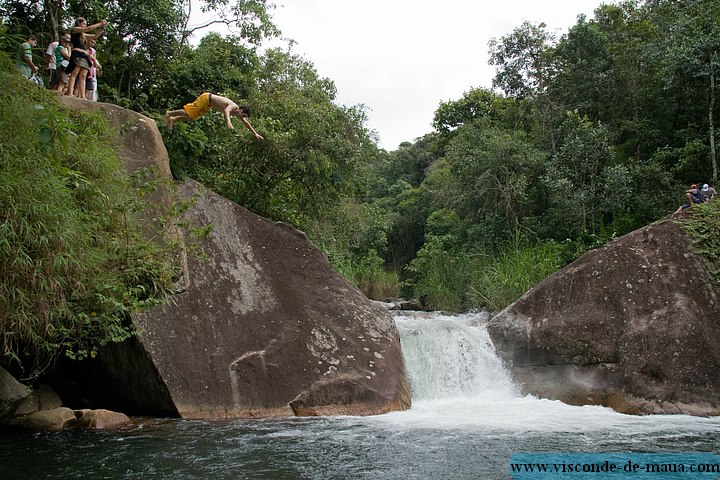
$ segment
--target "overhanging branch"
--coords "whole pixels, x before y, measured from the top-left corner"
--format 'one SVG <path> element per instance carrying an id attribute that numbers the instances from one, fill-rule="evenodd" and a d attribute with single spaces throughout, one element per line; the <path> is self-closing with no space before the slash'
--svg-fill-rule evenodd
<path id="1" fill-rule="evenodd" d="M 230 27 L 233 22 L 229 20 L 225 19 L 218 20 L 213 20 L 201 25 L 185 30 L 184 36 L 186 37 L 192 35 L 195 31 L 203 29 L 208 27 L 214 24 L 224 24 Z"/>

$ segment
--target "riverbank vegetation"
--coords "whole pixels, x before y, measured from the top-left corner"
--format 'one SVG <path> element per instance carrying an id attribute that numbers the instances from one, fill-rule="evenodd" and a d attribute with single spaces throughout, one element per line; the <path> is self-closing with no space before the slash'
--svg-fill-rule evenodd
<path id="1" fill-rule="evenodd" d="M 264 48 L 266 41 L 280 34 L 272 22 L 272 5 L 264 0 L 153 2 L 148 1 L 67 3 L 50 1 L 20 0 L 0 6 L 5 28 L 1 47 L 11 52 L 10 34 L 37 33 L 42 45 L 78 15 L 110 22 L 97 48 L 104 67 L 99 97 L 158 119 L 175 177 L 191 176 L 222 195 L 268 218 L 287 222 L 305 231 L 341 272 L 375 298 L 398 295 L 420 298 L 428 308 L 458 311 L 474 308 L 501 309 L 548 275 L 588 250 L 674 212 L 691 182 L 717 185 L 716 118 L 717 75 L 720 70 L 720 3 L 710 0 L 627 1 L 598 6 L 592 19 L 581 16 L 567 32 L 554 33 L 543 24 L 524 23 L 487 45 L 496 73 L 492 89 L 469 85 L 463 96 L 437 105 L 432 131 L 389 152 L 379 149 L 367 126 L 364 106 L 338 105 L 333 80 L 319 76 L 310 60 L 294 54 L 291 43 L 285 48 Z M 252 123 L 267 140 L 259 143 L 243 132 L 230 131 L 213 115 L 166 130 L 161 115 L 191 100 L 205 90 L 240 99 L 253 109 Z M 238 35 L 225 37 L 209 32 L 193 46 L 187 24 L 189 8 L 233 6 L 224 18 Z M 28 167 L 44 147 L 41 124 L 51 110 L 26 108 L 29 142 L 36 146 L 28 153 L 3 153 Z M 88 215 L 72 204 L 74 192 L 65 192 L 68 204 L 52 200 L 57 215 Z M 18 103 L 14 94 L 27 91 L 14 80 L 2 101 Z M 105 285 L 92 268 L 85 269 L 84 285 Z M 28 190 L 27 202 L 41 204 L 43 196 Z M 48 312 L 56 305 L 50 299 L 41 301 Z M 105 202 L 118 200 L 120 193 L 107 194 Z M 2 121 L 12 122 L 7 106 Z M 87 207 L 109 211 L 109 204 Z M 62 122 L 54 109 L 50 121 Z M 68 280 L 60 269 L 56 281 Z M 66 182 L 67 172 L 53 181 Z M 79 316 L 99 311 L 83 309 Z M 89 138 L 84 144 L 103 143 Z"/>
<path id="2" fill-rule="evenodd" d="M 683 229 L 692 239 L 695 246 L 705 260 L 708 270 L 715 280 L 720 284 L 720 201 L 713 201 L 694 207 L 690 218 L 682 222 Z"/>
<path id="3" fill-rule="evenodd" d="M 112 143 L 114 137 L 103 115 L 82 113 L 62 108 L 54 94 L 36 87 L 19 76 L 8 56 L 0 53 L 0 81 L 5 87 L 0 94 L 0 283 L 0 345 L 4 364 L 26 367 L 21 376 L 32 376 L 40 372 L 61 353 L 79 359 L 95 355 L 99 347 L 109 342 L 124 340 L 134 333 L 127 315 L 160 302 L 171 289 L 176 275 L 165 250 L 142 236 L 138 216 L 143 211 L 142 194 L 123 171 Z"/>

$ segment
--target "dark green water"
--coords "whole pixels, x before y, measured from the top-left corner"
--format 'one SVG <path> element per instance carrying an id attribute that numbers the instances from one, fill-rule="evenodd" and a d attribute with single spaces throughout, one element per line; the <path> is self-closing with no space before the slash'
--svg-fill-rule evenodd
<path id="1" fill-rule="evenodd" d="M 552 401 L 519 396 L 494 355 L 484 328 L 472 326 L 477 321 L 467 317 L 398 318 L 413 391 L 413 409 L 375 417 L 345 417 L 217 422 L 178 420 L 138 420 L 134 427 L 115 432 L 69 431 L 49 434 L 1 436 L 0 441 L 0 474 L 2 479 L 114 479 L 119 478 L 224 479 L 507 479 L 510 455 L 520 452 L 720 452 L 720 418 L 700 418 L 685 416 L 626 416 L 600 407 L 575 407 Z"/>
<path id="2" fill-rule="evenodd" d="M 403 426 L 402 414 L 390 422 L 353 418 L 296 419 L 284 421 L 235 422 L 223 424 L 178 420 L 148 423 L 124 432 L 68 432 L 4 438 L 0 442 L 0 463 L 4 479 L 148 478 L 195 479 L 214 478 L 237 479 L 508 479 L 508 460 L 514 452 L 568 451 L 591 452 L 639 452 L 720 451 L 718 423 L 687 421 L 687 426 L 674 422 L 664 428 L 662 417 L 641 425 L 614 426 L 604 429 L 600 426 L 568 432 L 487 429 L 479 425 L 444 427 Z"/>

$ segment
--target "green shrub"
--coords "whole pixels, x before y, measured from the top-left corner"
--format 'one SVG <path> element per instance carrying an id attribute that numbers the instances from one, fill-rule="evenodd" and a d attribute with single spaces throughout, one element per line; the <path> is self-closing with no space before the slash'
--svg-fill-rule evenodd
<path id="1" fill-rule="evenodd" d="M 690 210 L 691 214 L 685 219 L 681 221 L 682 228 L 692 239 L 695 246 L 704 259 L 709 271 L 719 285 L 720 283 L 720 200 L 715 200 L 710 202 L 694 206 Z"/>
<path id="2" fill-rule="evenodd" d="M 23 367 L 28 376 L 36 375 L 60 354 L 79 359 L 95 355 L 99 347 L 109 342 L 124 340 L 133 333 L 127 314 L 159 302 L 172 285 L 175 274 L 160 247 L 142 238 L 137 218 L 140 202 L 129 178 L 123 171 L 113 147 L 112 133 L 102 115 L 82 113 L 61 108 L 55 95 L 21 78 L 8 56 L 0 54 L 0 79 L 4 86 L 0 95 L 0 212 L 0 353 L 3 364 Z"/>
<path id="3" fill-rule="evenodd" d="M 370 250 L 367 256 L 351 268 L 350 279 L 368 298 L 374 299 L 378 299 L 397 297 L 399 292 L 399 282 L 398 273 L 385 270 L 383 261 L 374 250 Z"/>
<path id="4" fill-rule="evenodd" d="M 498 254 L 472 253 L 456 246 L 453 236 L 430 237 L 409 267 L 412 277 L 409 283 L 416 297 L 420 298 L 427 308 L 456 312 L 484 308 L 497 312 L 519 298 L 528 290 L 572 259 L 577 255 L 577 245 L 552 242 L 533 243 L 516 230 L 513 242 Z"/>
<path id="5" fill-rule="evenodd" d="M 468 262 L 467 256 L 460 251 L 448 247 L 447 245 L 454 243 L 452 238 L 444 237 L 430 237 L 419 251 L 416 258 L 407 266 L 411 277 L 408 281 L 416 297 L 420 299 L 426 308 L 454 312 L 461 311 L 465 305 L 464 296 L 466 285 Z"/>
<path id="6" fill-rule="evenodd" d="M 565 264 L 566 252 L 566 246 L 553 242 L 531 243 L 528 239 L 516 232 L 514 242 L 497 256 L 470 270 L 472 276 L 469 281 L 468 298 L 469 303 L 477 308 L 482 307 L 495 311 L 501 310 L 519 298 L 535 285 L 557 270 Z"/>

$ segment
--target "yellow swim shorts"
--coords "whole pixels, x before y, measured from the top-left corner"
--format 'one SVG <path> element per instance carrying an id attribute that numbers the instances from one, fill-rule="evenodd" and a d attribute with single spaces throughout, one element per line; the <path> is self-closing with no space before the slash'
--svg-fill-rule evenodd
<path id="1" fill-rule="evenodd" d="M 191 117 L 193 121 L 198 119 L 210 110 L 210 101 L 211 93 L 205 92 L 200 95 L 196 100 L 183 106 L 183 108 L 187 114 Z"/>

